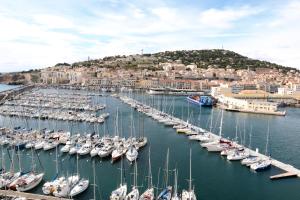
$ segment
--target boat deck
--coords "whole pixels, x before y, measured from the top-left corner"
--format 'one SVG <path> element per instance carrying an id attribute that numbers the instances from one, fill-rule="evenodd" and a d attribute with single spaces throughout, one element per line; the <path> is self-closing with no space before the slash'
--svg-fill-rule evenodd
<path id="1" fill-rule="evenodd" d="M 48 196 L 36 194 L 21 192 L 9 190 L 0 190 L 0 196 L 11 197 L 11 198 L 22 197 L 26 198 L 28 200 L 70 200 L 70 199 L 54 197 L 52 196 Z"/>

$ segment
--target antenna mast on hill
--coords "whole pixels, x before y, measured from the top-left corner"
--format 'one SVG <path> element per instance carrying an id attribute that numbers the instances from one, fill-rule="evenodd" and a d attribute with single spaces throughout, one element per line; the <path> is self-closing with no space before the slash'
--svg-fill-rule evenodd
<path id="1" fill-rule="evenodd" d="M 143 49 L 141 49 L 141 55 L 143 55 Z"/>

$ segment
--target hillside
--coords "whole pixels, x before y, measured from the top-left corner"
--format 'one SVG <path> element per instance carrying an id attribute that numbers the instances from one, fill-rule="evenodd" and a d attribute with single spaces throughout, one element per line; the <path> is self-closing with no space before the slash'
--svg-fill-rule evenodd
<path id="1" fill-rule="evenodd" d="M 213 49 L 211 50 L 191 50 L 169 51 L 162 52 L 151 54 L 136 55 L 124 56 L 116 56 L 104 57 L 103 59 L 99 59 L 80 62 L 74 63 L 71 65 L 74 67 L 83 67 L 81 66 L 89 67 L 93 66 L 97 67 L 120 68 L 145 68 L 155 70 L 159 69 L 158 66 L 159 63 L 167 62 L 171 62 L 180 60 L 183 64 L 187 65 L 192 63 L 196 64 L 200 68 L 209 68 L 207 67 L 224 68 L 229 67 L 236 69 L 248 69 L 254 70 L 257 68 L 275 68 L 280 69 L 284 72 L 297 69 L 288 67 L 269 62 L 257 60 L 246 57 L 232 51 L 219 49 Z"/>

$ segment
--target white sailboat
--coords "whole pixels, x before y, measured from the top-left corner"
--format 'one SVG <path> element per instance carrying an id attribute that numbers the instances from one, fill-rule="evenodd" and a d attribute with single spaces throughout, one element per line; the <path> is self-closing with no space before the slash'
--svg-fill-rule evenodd
<path id="1" fill-rule="evenodd" d="M 56 174 L 55 178 L 51 181 L 49 181 L 45 183 L 44 184 L 42 188 L 43 193 L 47 195 L 53 195 L 53 192 L 57 190 L 57 186 L 61 184 L 65 181 L 66 177 L 63 176 L 59 177 L 58 176 L 58 147 L 56 147 L 56 157 L 55 161 L 56 165 Z"/>
<path id="2" fill-rule="evenodd" d="M 139 191 L 137 187 L 137 162 L 135 162 L 134 175 L 134 182 L 132 188 L 132 189 L 126 196 L 126 200 L 139 200 Z"/>
<path id="3" fill-rule="evenodd" d="M 126 157 L 131 164 L 134 160 L 135 162 L 138 156 L 138 152 L 136 148 L 133 143 L 134 139 L 133 138 L 133 115 L 131 115 L 131 131 L 130 146 L 127 152 L 126 153 Z"/>
<path id="4" fill-rule="evenodd" d="M 190 172 L 189 176 L 190 174 L 189 181 L 189 189 L 187 190 L 183 190 L 182 193 L 182 197 L 181 195 L 182 200 L 196 200 L 196 196 L 194 190 L 194 188 L 192 188 L 192 176 L 191 161 L 192 152 L 190 148 Z"/>
<path id="5" fill-rule="evenodd" d="M 168 172 L 169 158 L 169 148 L 167 151 L 166 165 L 165 174 L 165 187 L 162 192 L 158 195 L 157 199 L 160 200 L 171 200 L 172 192 L 172 186 L 168 185 L 168 178 L 169 170 Z"/>
<path id="6" fill-rule="evenodd" d="M 270 157 L 267 157 L 268 158 L 264 158 L 255 163 L 251 164 L 250 167 L 252 170 L 259 171 L 265 170 L 271 167 L 272 162 Z M 269 126 L 269 122 L 268 125 L 267 140 L 266 144 L 265 153 L 266 157 L 268 154 L 268 150 L 269 138 L 270 133 Z"/>
<path id="7" fill-rule="evenodd" d="M 38 185 L 39 185 L 43 178 L 44 174 L 45 173 L 36 173 L 35 168 L 33 153 L 33 148 L 32 151 L 32 171 L 23 175 L 22 175 L 10 184 L 10 189 L 15 190 L 22 192 L 28 191 L 34 188 Z"/>
<path id="8" fill-rule="evenodd" d="M 120 167 L 121 173 L 120 172 L 121 176 L 120 185 L 116 190 L 112 191 L 112 192 L 110 196 L 110 200 L 125 200 L 127 192 L 127 184 L 125 183 L 123 183 L 123 160 L 121 160 L 121 169 Z"/>
<path id="9" fill-rule="evenodd" d="M 231 146 L 231 142 L 226 140 L 222 139 L 222 134 L 223 118 L 223 109 L 221 112 L 221 119 L 220 124 L 219 135 L 220 139 L 216 141 L 211 143 L 211 144 L 206 145 L 207 150 L 211 152 L 220 152 L 225 149 Z"/>
<path id="10" fill-rule="evenodd" d="M 79 171 L 78 159 L 79 159 L 77 154 L 77 175 L 79 178 L 79 180 L 72 188 L 69 195 L 71 197 L 73 197 L 82 193 L 88 188 L 89 184 L 89 180 L 84 178 L 80 178 Z"/>
<path id="11" fill-rule="evenodd" d="M 3 165 L 2 169 L 3 171 L 1 175 L 0 176 L 0 189 L 5 189 L 9 188 L 10 184 L 20 177 L 21 175 L 21 169 L 20 171 L 15 173 L 14 170 L 14 151 L 13 151 L 11 159 L 10 171 L 5 172 L 4 157 L 4 153 L 2 149 L 2 165 Z"/>
<path id="12" fill-rule="evenodd" d="M 174 173 L 174 189 L 173 194 L 171 200 L 181 200 L 180 196 L 178 194 L 178 189 L 177 182 L 178 176 L 178 172 L 175 168 Z"/>
<path id="13" fill-rule="evenodd" d="M 139 200 L 153 200 L 154 198 L 154 190 L 152 180 L 152 173 L 151 166 L 150 151 L 150 147 L 149 150 L 149 159 L 148 166 L 149 164 L 148 171 L 148 187 L 144 193 L 140 196 Z"/>

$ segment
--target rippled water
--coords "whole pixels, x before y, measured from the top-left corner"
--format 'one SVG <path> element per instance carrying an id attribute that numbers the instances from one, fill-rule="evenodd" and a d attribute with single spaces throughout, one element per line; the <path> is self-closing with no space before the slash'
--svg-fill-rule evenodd
<path id="1" fill-rule="evenodd" d="M 178 182 L 180 190 L 188 187 L 187 179 L 189 172 L 189 149 L 192 148 L 192 170 L 193 182 L 198 199 L 208 200 L 265 199 L 280 200 L 284 199 L 295 200 L 300 198 L 300 180 L 296 178 L 273 181 L 269 180 L 270 175 L 278 174 L 280 170 L 273 168 L 265 172 L 255 173 L 243 166 L 238 162 L 230 162 L 218 154 L 208 152 L 200 147 L 199 143 L 190 141 L 183 135 L 177 134 L 175 130 L 167 127 L 142 114 L 132 110 L 129 106 L 124 104 L 118 99 L 109 96 L 107 97 L 94 97 L 94 103 L 107 103 L 107 109 L 100 112 L 110 112 L 110 116 L 105 125 L 96 126 L 85 123 L 74 123 L 51 121 L 41 121 L 41 127 L 69 130 L 82 133 L 96 131 L 102 136 L 104 132 L 114 133 L 114 118 L 117 108 L 119 109 L 119 118 L 122 123 L 122 133 L 125 137 L 130 135 L 130 116 L 133 112 L 136 135 L 140 133 L 141 122 L 144 118 L 144 133 L 148 138 L 149 144 L 139 152 L 138 167 L 138 179 L 140 192 L 144 191 L 147 183 L 145 177 L 147 173 L 148 153 L 148 148 L 151 147 L 152 167 L 154 182 L 157 186 L 158 178 L 158 170 L 164 167 L 167 149 L 170 148 L 170 169 L 178 168 L 179 173 Z M 239 139 L 244 138 L 247 146 L 249 143 L 249 134 L 252 125 L 252 147 L 265 151 L 266 137 L 268 122 L 270 127 L 270 146 L 269 151 L 274 158 L 288 163 L 300 168 L 300 109 L 288 108 L 286 117 L 260 115 L 230 112 L 224 112 L 224 135 L 231 138 L 235 137 L 235 129 L 237 120 L 239 125 Z M 131 96 L 139 100 L 165 110 L 177 116 L 205 128 L 209 127 L 212 109 L 198 107 L 187 103 L 184 97 L 160 96 L 151 96 L 139 94 L 131 94 Z M 120 179 L 119 162 L 111 165 L 110 160 L 102 160 L 96 158 L 96 169 L 97 199 L 108 199 L 110 192 L 118 186 Z M 45 172 L 45 180 L 51 179 L 55 173 L 55 151 L 46 152 L 40 151 L 39 156 Z M 60 173 L 67 175 L 76 171 L 76 160 L 74 156 L 60 155 Z M 89 156 L 80 157 L 79 164 L 80 175 L 93 180 L 91 160 Z M 0 125 L 12 126 L 25 125 L 26 121 L 22 118 L 15 118 L 1 117 Z M 22 163 L 23 171 L 29 170 L 31 166 L 30 152 L 25 150 L 22 154 Z M 132 182 L 133 167 L 124 159 L 128 187 Z M 214 113 L 213 121 L 214 127 L 213 131 L 217 134 L 220 120 L 220 113 L 219 109 L 213 109 Z M 77 197 L 77 199 L 91 199 L 93 195 L 93 189 L 91 185 L 85 193 Z M 39 122 L 28 118 L 27 122 L 30 127 L 36 128 Z M 41 194 L 41 186 L 32 191 Z M 163 175 L 161 170 L 159 185 L 161 187 Z M 169 181 L 173 182 L 173 176 L 171 172 Z M 37 162 L 38 170 L 43 170 Z"/>

